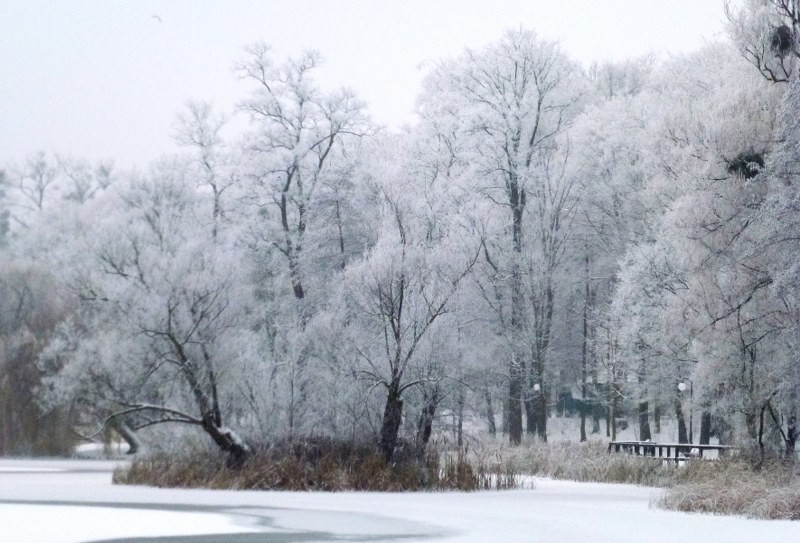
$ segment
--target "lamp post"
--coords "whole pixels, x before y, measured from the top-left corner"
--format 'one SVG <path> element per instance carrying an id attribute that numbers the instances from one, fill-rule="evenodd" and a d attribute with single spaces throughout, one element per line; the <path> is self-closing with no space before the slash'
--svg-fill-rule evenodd
<path id="1" fill-rule="evenodd" d="M 688 380 L 689 384 L 688 385 L 683 381 L 679 382 L 678 389 L 681 393 L 685 392 L 688 387 L 689 390 L 690 401 L 689 410 L 689 443 L 693 443 L 693 385 L 691 380 Z"/>

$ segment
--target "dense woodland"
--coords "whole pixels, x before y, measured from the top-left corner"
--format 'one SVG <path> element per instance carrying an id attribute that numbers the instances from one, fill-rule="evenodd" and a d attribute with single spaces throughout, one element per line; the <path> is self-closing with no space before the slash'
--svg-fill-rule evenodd
<path id="1" fill-rule="evenodd" d="M 322 89 L 313 82 L 319 54 L 276 60 L 264 44 L 248 45 L 236 64 L 243 91 L 237 111 L 217 111 L 207 103 L 191 103 L 177 117 L 174 136 L 183 151 L 130 171 L 45 152 L 1 166 L 0 217 L 0 454 L 57 453 L 81 435 L 112 428 L 133 444 L 168 445 L 185 429 L 208 438 L 235 459 L 245 459 L 255 444 L 318 437 L 374 442 L 388 461 L 402 448 L 422 452 L 431 440 L 448 438 L 461 445 L 476 435 L 496 435 L 514 445 L 529 437 L 546 441 L 551 416 L 580 418 L 579 440 L 616 435 L 618 421 L 634 425 L 640 439 L 655 438 L 663 418 L 677 420 L 681 442 L 717 440 L 794 455 L 800 407 L 800 83 L 798 76 L 800 8 L 794 0 L 749 0 L 728 11 L 730 38 L 687 55 L 578 65 L 555 44 L 527 30 L 512 30 L 488 46 L 433 64 L 418 95 L 418 122 L 398 132 L 372 124 L 366 106 L 349 89 Z"/>

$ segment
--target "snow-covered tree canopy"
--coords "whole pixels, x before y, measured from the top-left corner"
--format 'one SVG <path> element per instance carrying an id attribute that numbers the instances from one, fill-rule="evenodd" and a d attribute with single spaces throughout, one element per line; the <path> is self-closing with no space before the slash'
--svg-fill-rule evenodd
<path id="1" fill-rule="evenodd" d="M 3 253 L 0 375 L 21 359 L 31 367 L 31 390 L 43 412 L 69 414 L 71 425 L 86 435 L 110 425 L 127 434 L 167 421 L 201 429 L 236 462 L 246 459 L 253 442 L 319 436 L 371 441 L 389 462 L 398 451 L 413 446 L 418 455 L 449 419 L 460 444 L 467 426 L 505 432 L 514 445 L 527 433 L 547 440 L 549 417 L 578 409 L 582 440 L 605 418 L 612 438 L 619 419 L 634 418 L 640 438 L 648 439 L 662 416 L 676 418 L 681 441 L 692 440 L 692 421 L 699 419 L 699 436 L 794 451 L 798 430 L 800 315 L 798 184 L 800 156 L 797 4 L 787 0 L 750 0 L 727 8 L 731 41 L 709 44 L 695 53 L 661 59 L 651 56 L 581 67 L 553 43 L 526 29 L 509 31 L 492 44 L 432 63 L 419 91 L 417 123 L 394 134 L 370 122 L 367 106 L 350 89 L 324 89 L 313 79 L 323 59 L 314 51 L 279 63 L 265 44 L 249 45 L 235 68 L 245 89 L 237 110 L 218 113 L 209 103 L 191 102 L 177 117 L 174 134 L 184 152 L 130 172 L 44 152 L 3 166 L 0 177 L 0 249 Z"/>

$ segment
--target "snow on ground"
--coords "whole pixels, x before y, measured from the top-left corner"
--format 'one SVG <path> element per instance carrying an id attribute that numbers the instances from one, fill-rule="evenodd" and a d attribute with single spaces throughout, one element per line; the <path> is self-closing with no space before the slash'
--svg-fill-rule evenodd
<path id="1" fill-rule="evenodd" d="M 64 543 L 77 541 L 66 537 L 77 523 L 91 529 L 86 541 L 136 535 L 133 530 L 146 526 L 155 530 L 201 528 L 209 533 L 266 531 L 263 541 L 271 541 L 271 534 L 281 534 L 282 540 L 327 541 L 339 539 L 387 541 L 402 537 L 409 541 L 440 541 L 448 543 L 566 541 L 632 543 L 702 542 L 749 543 L 760 541 L 779 543 L 800 541 L 800 522 L 766 521 L 662 511 L 649 506 L 658 490 L 627 485 L 590 484 L 537 479 L 533 489 L 498 492 L 458 493 L 316 493 L 188 490 L 112 486 L 109 477 L 113 463 L 93 462 L 33 462 L 0 460 L 0 468 L 57 468 L 71 471 L 52 472 L 0 471 L 0 542 L 5 543 Z M 27 536 L 25 526 L 33 527 L 46 523 L 51 529 L 49 537 L 34 539 Z M 16 526 L 13 538 L 6 537 L 2 530 L 11 525 Z M 56 504 L 70 508 L 59 513 L 51 508 Z M 218 541 L 237 541 L 232 535 Z M 122 532 L 107 531 L 122 525 Z M 30 507 L 19 502 L 35 502 Z"/>
<path id="2" fill-rule="evenodd" d="M 212 513 L 193 513 L 85 506 L 73 506 L 0 503 L 0 522 L 3 543 L 79 543 L 101 539 L 187 535 L 228 534 L 260 531 L 241 523 L 237 525 L 235 517 Z"/>

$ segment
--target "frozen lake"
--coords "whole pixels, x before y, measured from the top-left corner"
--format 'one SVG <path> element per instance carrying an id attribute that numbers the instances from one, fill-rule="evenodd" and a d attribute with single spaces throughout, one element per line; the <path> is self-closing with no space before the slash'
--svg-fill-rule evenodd
<path id="1" fill-rule="evenodd" d="M 546 542 L 672 543 L 676 541 L 709 543 L 800 542 L 800 522 L 760 521 L 740 518 L 672 513 L 650 507 L 658 490 L 631 486 L 578 483 L 537 479 L 533 489 L 498 492 L 460 493 L 315 493 L 184 490 L 115 486 L 110 483 L 114 462 L 0 460 L 0 542 L 5 543 L 82 543 L 86 542 L 149 543 L 227 543 L 345 541 Z"/>

